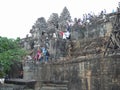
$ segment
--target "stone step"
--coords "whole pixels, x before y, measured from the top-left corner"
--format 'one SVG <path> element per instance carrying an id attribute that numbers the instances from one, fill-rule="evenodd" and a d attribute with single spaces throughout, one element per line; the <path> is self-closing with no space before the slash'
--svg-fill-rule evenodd
<path id="1" fill-rule="evenodd" d="M 40 89 L 41 90 L 68 90 L 68 88 L 66 87 L 53 87 L 49 86 L 45 86 Z"/>
<path id="2" fill-rule="evenodd" d="M 45 84 L 41 85 L 44 86 L 55 87 L 67 87 L 67 85 L 66 84 L 62 85 L 58 84 Z"/>
<path id="3" fill-rule="evenodd" d="M 25 90 L 25 85 L 20 85 L 8 84 L 3 84 L 5 85 L 0 85 L 0 90 Z"/>

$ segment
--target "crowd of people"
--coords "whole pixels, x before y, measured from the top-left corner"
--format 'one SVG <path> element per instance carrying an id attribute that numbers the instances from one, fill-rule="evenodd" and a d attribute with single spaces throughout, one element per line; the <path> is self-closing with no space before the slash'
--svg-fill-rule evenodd
<path id="1" fill-rule="evenodd" d="M 55 38 L 58 38 L 59 35 L 62 39 L 67 40 L 65 39 L 70 39 L 71 37 L 71 32 L 72 26 L 74 26 L 76 24 L 82 27 L 83 27 L 87 24 L 91 24 L 93 22 L 91 21 L 97 18 L 100 18 L 105 19 L 106 11 L 105 9 L 102 11 L 101 12 L 99 15 L 95 15 L 93 12 L 86 14 L 83 15 L 83 19 L 78 18 L 80 19 L 75 18 L 74 21 L 75 22 L 70 21 L 66 21 L 66 27 L 64 31 L 60 31 L 60 30 L 52 34 L 54 35 L 51 37 Z M 34 58 L 35 61 L 43 62 L 47 63 L 48 62 L 50 57 L 50 53 L 49 53 L 48 49 L 42 46 L 43 47 L 38 48 L 37 52 Z"/>
<path id="2" fill-rule="evenodd" d="M 37 52 L 34 58 L 35 61 L 38 61 L 42 63 L 44 62 L 47 63 L 49 59 L 50 54 L 49 53 L 48 49 L 46 49 L 46 48 L 42 46 L 41 48 L 38 48 Z"/>
<path id="3" fill-rule="evenodd" d="M 64 29 L 66 30 L 58 30 L 53 33 L 52 37 L 56 39 L 60 38 L 65 40 L 69 39 L 67 40 L 71 39 L 72 26 L 73 27 L 75 25 L 77 25 L 81 28 L 86 27 L 86 25 L 91 25 L 96 23 L 97 21 L 98 20 L 103 19 L 105 22 L 106 20 L 107 13 L 105 9 L 103 10 L 97 15 L 96 16 L 94 12 L 91 12 L 87 14 L 83 14 L 82 20 L 80 17 L 79 19 L 75 18 L 74 21 L 69 21 L 71 20 L 66 21 L 66 24 Z M 48 63 L 50 57 L 50 53 L 48 49 L 49 48 L 47 48 L 44 46 L 38 48 L 36 53 L 35 54 L 33 59 L 36 61 Z M 116 12 L 114 11 L 115 12 L 110 12 L 112 13 Z M 49 47 L 49 45 L 46 46 Z"/>

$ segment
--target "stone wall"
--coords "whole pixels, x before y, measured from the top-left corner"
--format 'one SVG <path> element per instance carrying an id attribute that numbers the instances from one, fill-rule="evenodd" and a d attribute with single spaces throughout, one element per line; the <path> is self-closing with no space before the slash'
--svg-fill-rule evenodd
<path id="1" fill-rule="evenodd" d="M 51 82 L 49 81 L 55 82 L 59 82 L 68 81 L 68 82 L 67 86 L 68 90 L 119 90 L 120 88 L 120 59 L 119 61 L 120 56 L 113 56 L 115 55 L 103 58 L 102 58 L 99 56 L 97 56 L 93 58 L 82 58 L 74 59 L 71 61 L 64 62 L 60 63 L 52 64 L 39 64 L 38 67 L 35 68 L 37 69 L 36 72 L 35 78 L 39 83 L 40 81 L 39 87 L 41 86 L 42 89 L 42 82 L 46 81 L 47 82 Z M 47 85 L 46 86 L 47 88 Z"/>

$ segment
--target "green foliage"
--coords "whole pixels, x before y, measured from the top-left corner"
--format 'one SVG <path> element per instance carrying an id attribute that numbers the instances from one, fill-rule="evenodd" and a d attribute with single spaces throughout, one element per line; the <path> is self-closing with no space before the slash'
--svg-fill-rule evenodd
<path id="1" fill-rule="evenodd" d="M 5 37 L 0 37 L 0 62 L 1 68 L 3 68 L 2 72 L 5 73 L 10 70 L 10 66 L 13 64 L 14 64 L 15 61 L 19 61 L 18 62 L 22 60 L 22 58 L 27 52 L 23 49 L 20 47 L 19 43 L 20 39 L 18 37 L 16 40 L 12 39 L 9 39 Z"/>

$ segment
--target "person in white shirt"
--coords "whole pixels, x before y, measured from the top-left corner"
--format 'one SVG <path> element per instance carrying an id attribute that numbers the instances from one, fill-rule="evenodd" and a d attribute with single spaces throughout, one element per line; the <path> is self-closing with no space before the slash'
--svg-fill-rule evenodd
<path id="1" fill-rule="evenodd" d="M 67 31 L 63 33 L 63 39 L 69 39 L 70 37 L 70 33 L 71 32 Z"/>

